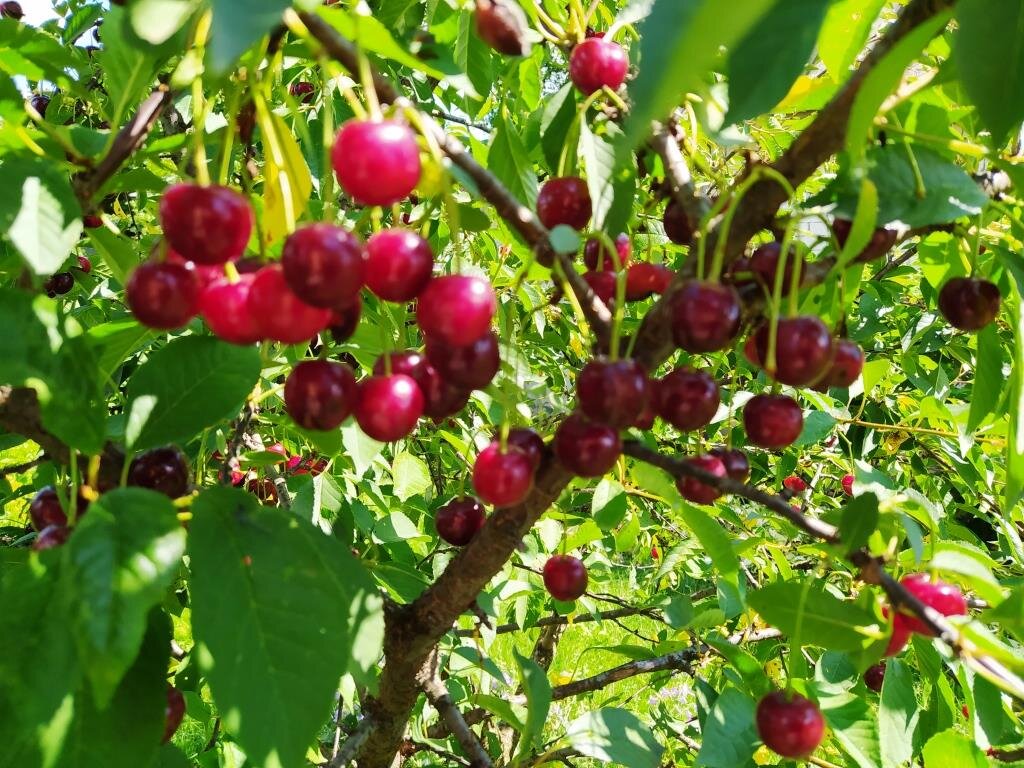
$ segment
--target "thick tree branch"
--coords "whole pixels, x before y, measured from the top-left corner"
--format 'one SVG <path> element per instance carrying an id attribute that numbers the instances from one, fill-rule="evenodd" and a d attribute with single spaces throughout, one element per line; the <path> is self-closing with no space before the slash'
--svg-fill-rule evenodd
<path id="1" fill-rule="evenodd" d="M 451 698 L 447 688 L 437 673 L 435 652 L 434 657 L 424 670 L 419 682 L 428 699 L 442 717 L 449 731 L 457 740 L 471 760 L 471 768 L 493 768 L 491 759 Z"/>

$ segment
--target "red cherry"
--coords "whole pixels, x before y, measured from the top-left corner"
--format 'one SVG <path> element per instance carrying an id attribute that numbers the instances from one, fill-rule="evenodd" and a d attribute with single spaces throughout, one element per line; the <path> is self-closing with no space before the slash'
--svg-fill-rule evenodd
<path id="1" fill-rule="evenodd" d="M 718 386 L 714 379 L 706 373 L 686 368 L 677 368 L 655 383 L 653 389 L 653 400 L 656 412 L 663 419 L 681 431 L 693 431 L 707 426 L 714 417 L 720 404 L 720 396 Z"/>
<path id="2" fill-rule="evenodd" d="M 661 294 L 666 291 L 675 273 L 663 264 L 645 263 L 631 264 L 627 270 L 625 294 L 627 301 L 637 301 L 645 299 L 654 294 Z"/>
<path id="3" fill-rule="evenodd" d="M 628 57 L 624 49 L 615 42 L 596 37 L 586 39 L 575 46 L 570 56 L 569 69 L 570 78 L 578 90 L 587 95 L 591 94 L 606 86 L 616 92 L 625 80 L 629 65 Z"/>
<path id="4" fill-rule="evenodd" d="M 470 497 L 456 498 L 438 509 L 435 515 L 435 526 L 440 537 L 446 542 L 455 546 L 464 546 L 469 543 L 483 526 L 486 520 L 485 509 L 477 499 Z"/>
<path id="5" fill-rule="evenodd" d="M 677 487 L 681 495 L 686 499 L 694 503 L 707 505 L 711 504 L 722 495 L 721 491 L 716 487 L 689 476 L 682 476 L 677 479 Z M 723 478 L 727 476 L 726 468 L 720 457 L 710 454 L 690 458 L 685 461 L 689 464 L 710 473 L 716 477 Z"/>
<path id="6" fill-rule="evenodd" d="M 892 249 L 896 242 L 898 232 L 884 228 L 875 228 L 871 238 L 866 246 L 854 260 L 862 262 L 870 261 L 879 258 Z M 840 248 L 844 246 L 852 229 L 852 221 L 844 219 L 835 219 L 833 223 L 833 230 Z"/>
<path id="7" fill-rule="evenodd" d="M 575 557 L 567 555 L 555 555 L 548 559 L 543 569 L 543 578 L 545 587 L 551 596 L 558 600 L 569 602 L 574 601 L 585 593 L 588 581 L 587 570 L 582 561 Z"/>
<path id="8" fill-rule="evenodd" d="M 633 245 L 627 234 L 620 234 L 614 241 L 616 252 L 614 256 L 601 239 L 595 238 L 588 240 L 584 249 L 584 262 L 589 270 L 598 271 L 616 271 L 616 257 L 620 268 L 629 268 Z"/>
<path id="9" fill-rule="evenodd" d="M 261 339 L 261 330 L 249 307 L 249 296 L 254 277 L 248 274 L 239 276 L 239 281 L 232 283 L 225 277 L 206 286 L 200 296 L 200 313 L 212 332 L 218 337 L 231 343 L 242 345 L 249 345 Z"/>
<path id="10" fill-rule="evenodd" d="M 908 643 L 911 637 L 912 631 L 907 622 L 907 617 L 900 613 L 896 613 L 890 625 L 891 629 L 890 638 L 884 653 L 884 657 L 891 657 L 896 655 L 902 651 Z M 884 606 L 882 610 L 884 616 L 888 619 L 891 615 L 888 606 Z"/>
<path id="11" fill-rule="evenodd" d="M 355 377 L 350 367 L 344 364 L 325 360 L 312 360 L 299 363 L 288 376 L 284 390 L 286 410 L 295 422 L 305 429 L 325 431 L 336 429 L 353 411 L 358 397 Z"/>
<path id="12" fill-rule="evenodd" d="M 253 214 L 248 202 L 242 195 L 226 187 L 218 186 L 203 187 L 191 184 L 177 184 L 166 189 L 160 201 L 159 212 L 164 235 L 171 247 L 186 258 L 199 264 L 219 264 L 239 258 L 246 248 L 253 226 Z"/>
<path id="13" fill-rule="evenodd" d="M 48 296 L 52 298 L 58 295 L 64 295 L 70 292 L 74 286 L 74 276 L 69 272 L 60 272 L 51 276 L 44 284 L 44 289 Z"/>
<path id="14" fill-rule="evenodd" d="M 785 488 L 793 493 L 801 493 L 805 491 L 809 488 L 808 484 L 801 478 L 795 475 L 787 476 L 783 481 L 783 485 Z"/>
<path id="15" fill-rule="evenodd" d="M 359 384 L 359 396 L 355 411 L 355 417 L 362 431 L 372 438 L 382 442 L 392 442 L 410 435 L 424 409 L 424 396 L 413 378 L 402 374 L 370 376 Z"/>
<path id="16" fill-rule="evenodd" d="M 171 248 L 167 248 L 165 262 L 180 265 L 194 273 L 201 289 L 216 281 L 224 279 L 224 273 L 222 265 L 201 265 L 186 259 Z M 241 260 L 236 263 L 236 269 L 241 273 L 241 266 L 245 260 Z"/>
<path id="17" fill-rule="evenodd" d="M 429 336 L 426 339 L 426 355 L 433 366 L 447 382 L 463 390 L 483 389 L 489 385 L 500 368 L 500 356 L 497 336 L 492 330 L 476 341 L 466 346 L 452 346 L 436 340 Z"/>
<path id="18" fill-rule="evenodd" d="M 463 409 L 468 399 L 468 392 L 446 382 L 423 354 L 413 351 L 390 353 L 377 359 L 373 368 L 373 375 L 378 376 L 386 375 L 386 361 L 390 360 L 392 374 L 403 374 L 413 379 L 419 387 L 424 398 L 424 414 L 433 419 L 443 419 Z"/>
<path id="19" fill-rule="evenodd" d="M 739 297 L 734 287 L 715 283 L 694 280 L 686 283 L 672 298 L 672 330 L 675 343 L 685 351 L 696 354 L 718 351 L 727 347 L 735 338 L 739 331 L 742 309 Z"/>
<path id="20" fill-rule="evenodd" d="M 938 580 L 931 580 L 928 574 L 909 574 L 901 579 L 901 585 L 926 605 L 934 609 L 944 616 L 967 615 L 967 604 L 960 589 L 954 585 Z M 928 636 L 935 635 L 921 619 L 903 609 L 900 613 L 908 629 L 913 632 Z"/>
<path id="21" fill-rule="evenodd" d="M 56 490 L 51 486 L 40 490 L 33 498 L 29 506 L 29 514 L 32 525 L 37 531 L 41 531 L 51 526 L 67 526 L 67 516 L 61 506 Z"/>
<path id="22" fill-rule="evenodd" d="M 820 318 L 812 316 L 779 319 L 776 333 L 775 370 L 765 372 L 779 382 L 792 386 L 803 386 L 822 381 L 831 364 L 833 359 L 833 346 L 831 333 Z M 758 360 L 766 362 L 770 336 L 770 326 L 766 323 L 759 327 L 754 336 L 754 343 Z"/>
<path id="23" fill-rule="evenodd" d="M 591 289 L 602 302 L 608 307 L 612 307 L 617 293 L 617 280 L 615 274 L 611 272 L 603 272 L 589 271 L 583 274 L 583 279 L 587 282 Z"/>
<path id="24" fill-rule="evenodd" d="M 826 390 L 830 387 L 848 388 L 859 378 L 862 372 L 865 358 L 863 350 L 856 343 L 846 339 L 839 339 L 834 344 L 834 355 L 830 368 L 822 381 L 817 388 Z"/>
<path id="25" fill-rule="evenodd" d="M 654 407 L 653 400 L 654 399 L 653 392 L 654 383 L 651 382 L 649 388 L 651 392 L 647 402 L 644 408 L 630 426 L 645 431 L 652 429 L 657 415 Z"/>
<path id="26" fill-rule="evenodd" d="M 282 443 L 276 442 L 265 448 L 265 450 L 268 452 L 276 453 L 286 459 L 290 459 L 289 458 L 288 454 Z"/>
<path id="27" fill-rule="evenodd" d="M 841 480 L 841 484 L 845 495 L 850 496 L 854 495 L 853 487 L 855 479 L 854 474 L 845 474 Z"/>
<path id="28" fill-rule="evenodd" d="M 19 2 L 15 0 L 7 0 L 0 4 L 0 16 L 7 18 L 11 18 L 19 21 L 23 16 L 24 12 Z"/>
<path id="29" fill-rule="evenodd" d="M 744 406 L 743 419 L 748 438 L 752 444 L 769 449 L 780 449 L 792 444 L 799 436 L 803 428 L 803 416 L 801 408 L 791 397 L 783 395 L 759 395 L 754 397 Z"/>
<path id="30" fill-rule="evenodd" d="M 545 449 L 544 442 L 536 432 L 528 428 L 514 428 L 509 431 L 506 442 L 509 447 L 518 449 L 529 458 L 534 472 L 538 469 L 542 461 Z"/>
<path id="31" fill-rule="evenodd" d="M 490 325 L 497 308 L 497 300 L 490 282 L 482 278 L 463 275 L 452 275 L 431 279 L 417 301 L 417 321 L 423 333 L 452 346 L 466 346 L 482 338 L 490 329 Z"/>
<path id="32" fill-rule="evenodd" d="M 63 545 L 68 539 L 71 533 L 71 529 L 63 525 L 50 525 L 42 530 L 33 542 L 32 548 L 37 551 L 43 551 Z"/>
<path id="33" fill-rule="evenodd" d="M 577 177 L 557 177 L 549 180 L 541 187 L 537 199 L 537 214 L 542 224 L 549 229 L 563 224 L 578 230 L 584 229 L 589 222 L 592 214 L 592 207 L 590 195 L 586 182 Z"/>
<path id="34" fill-rule="evenodd" d="M 178 264 L 166 262 L 147 262 L 138 266 L 129 277 L 125 287 L 127 303 L 137 320 L 147 327 L 164 330 L 179 328 L 189 322 L 199 312 L 200 286 L 195 273 Z"/>
<path id="35" fill-rule="evenodd" d="M 99 215 L 93 214 L 88 214 L 83 217 L 83 226 L 86 228 L 98 228 L 103 226 L 103 220 Z"/>
<path id="36" fill-rule="evenodd" d="M 738 449 L 714 448 L 709 453 L 714 456 L 718 457 L 722 462 L 726 470 L 727 475 L 738 482 L 746 482 L 750 475 L 750 466 L 749 461 L 746 455 L 742 450 Z"/>
<path id="37" fill-rule="evenodd" d="M 83 273 L 87 274 L 92 271 L 92 265 L 90 260 L 88 257 L 81 255 L 77 256 L 78 267 Z"/>
<path id="38" fill-rule="evenodd" d="M 325 308 L 344 307 L 354 302 L 364 282 L 366 255 L 361 241 L 357 236 L 339 227 L 324 223 L 303 226 L 288 237 L 283 247 L 281 263 L 286 281 L 294 294 L 310 306 Z"/>
<path id="39" fill-rule="evenodd" d="M 773 295 L 781 254 L 781 244 L 775 240 L 766 244 L 759 246 L 743 264 L 738 261 L 733 264 L 733 273 L 747 271 L 753 274 L 754 279 L 768 296 Z M 791 289 L 794 264 L 794 257 L 792 252 L 786 261 L 780 296 L 788 296 Z"/>
<path id="40" fill-rule="evenodd" d="M 408 302 L 420 294 L 430 279 L 434 261 L 434 255 L 427 241 L 412 231 L 403 229 L 389 229 L 374 234 L 367 243 L 366 283 L 368 288 L 377 296 L 387 301 L 398 302 Z"/>
<path id="41" fill-rule="evenodd" d="M 512 446 L 503 452 L 499 441 L 492 441 L 477 457 L 473 470 L 473 484 L 478 496 L 485 502 L 496 507 L 509 507 L 520 503 L 525 499 L 532 487 L 533 481 L 533 466 L 530 457 Z"/>
<path id="42" fill-rule="evenodd" d="M 581 414 L 573 413 L 560 424 L 555 434 L 553 442 L 553 450 L 560 463 L 575 475 L 582 477 L 600 477 L 609 471 L 615 464 L 621 454 L 621 442 L 618 432 L 612 427 L 588 420 Z"/>
<path id="43" fill-rule="evenodd" d="M 289 94 L 294 98 L 298 100 L 302 103 L 309 103 L 313 100 L 315 91 L 313 84 L 305 81 L 292 82 L 289 88 Z"/>
<path id="44" fill-rule="evenodd" d="M 665 232 L 671 242 L 681 245 L 688 245 L 694 236 L 696 229 L 685 210 L 672 199 L 667 206 L 664 213 L 663 221 Z"/>
<path id="45" fill-rule="evenodd" d="M 952 326 L 961 330 L 971 332 L 979 330 L 993 321 L 999 312 L 1001 298 L 997 286 L 988 280 L 973 278 L 955 277 L 945 283 L 939 293 L 938 304 L 941 313 Z"/>
<path id="46" fill-rule="evenodd" d="M 821 713 L 816 704 L 802 696 L 795 694 L 788 698 L 785 693 L 776 691 L 762 698 L 757 707 L 756 714 L 756 722 L 759 735 L 767 747 L 780 756 L 796 759 L 802 759 L 810 755 L 817 747 L 823 738 L 825 725 Z"/>
<path id="47" fill-rule="evenodd" d="M 358 327 L 362 311 L 362 299 L 358 294 L 354 301 L 346 307 L 336 308 L 332 311 L 328 329 L 336 343 L 340 344 L 349 340 L 353 335 Z"/>
<path id="48" fill-rule="evenodd" d="M 127 485 L 145 488 L 159 492 L 172 499 L 176 499 L 186 495 L 189 490 L 189 467 L 187 458 L 181 450 L 173 446 L 168 446 L 147 451 L 136 457 L 130 464 Z"/>
<path id="49" fill-rule="evenodd" d="M 882 662 L 867 669 L 863 676 L 866 686 L 871 690 L 875 692 L 880 692 L 883 684 L 886 667 L 885 663 Z"/>
<path id="50" fill-rule="evenodd" d="M 167 743 L 172 737 L 179 727 L 183 719 L 186 707 L 183 695 L 178 689 L 169 685 L 167 687 L 165 713 L 165 728 L 161 743 Z"/>
<path id="51" fill-rule="evenodd" d="M 474 21 L 478 36 L 490 47 L 500 53 L 512 56 L 526 55 L 529 51 L 530 45 L 526 37 L 528 22 L 517 2 L 506 0 L 476 0 Z"/>
<path id="52" fill-rule="evenodd" d="M 632 360 L 611 361 L 603 359 L 589 361 L 577 378 L 577 397 L 580 409 L 588 418 L 618 429 L 629 427 L 641 415 L 649 400 L 649 385 L 646 372 L 640 364 Z"/>
<path id="53" fill-rule="evenodd" d="M 421 171 L 420 154 L 416 136 L 407 125 L 394 121 L 377 121 L 351 120 L 341 126 L 331 151 L 332 163 L 339 182 L 344 189 L 357 203 L 367 206 L 388 206 L 405 198 L 419 183 Z"/>
<path id="54" fill-rule="evenodd" d="M 309 306 L 292 292 L 285 279 L 281 265 L 271 264 L 260 269 L 255 275 L 249 291 L 248 306 L 250 314 L 256 321 L 262 337 L 290 344 L 294 344 L 307 341 L 324 329 L 331 320 L 331 310 Z"/>

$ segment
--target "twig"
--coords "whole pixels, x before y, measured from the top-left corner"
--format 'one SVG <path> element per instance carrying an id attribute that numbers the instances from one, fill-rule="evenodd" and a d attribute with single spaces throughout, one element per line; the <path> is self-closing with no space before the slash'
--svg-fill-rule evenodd
<path id="1" fill-rule="evenodd" d="M 624 618 L 638 615 L 653 619 L 658 620 L 657 609 L 649 607 L 630 607 L 607 611 L 603 611 L 597 614 L 585 614 L 581 616 L 552 616 L 541 618 L 535 623 L 524 628 L 513 622 L 501 625 L 494 630 L 496 634 L 505 634 L 529 629 L 604 621 Z M 478 629 L 461 629 L 456 631 L 457 636 L 470 637 L 478 634 Z"/>
<path id="2" fill-rule="evenodd" d="M 471 759 L 471 768 L 494 768 L 491 759 L 451 698 L 449 692 L 437 673 L 437 655 L 436 650 L 432 659 L 424 667 L 418 681 L 420 686 L 434 707 L 446 722 L 448 729 L 456 738 L 466 753 Z"/>
<path id="3" fill-rule="evenodd" d="M 627 663 L 593 676 L 552 688 L 552 700 L 555 701 L 602 689 L 616 682 L 639 675 L 669 670 L 691 673 L 693 661 L 700 657 L 700 652 L 693 647 L 684 650 L 664 655 L 653 659 L 639 660 Z"/>
<path id="4" fill-rule="evenodd" d="M 328 768 L 345 768 L 357 755 L 362 746 L 368 738 L 375 726 L 369 717 L 364 717 L 328 763 Z"/>

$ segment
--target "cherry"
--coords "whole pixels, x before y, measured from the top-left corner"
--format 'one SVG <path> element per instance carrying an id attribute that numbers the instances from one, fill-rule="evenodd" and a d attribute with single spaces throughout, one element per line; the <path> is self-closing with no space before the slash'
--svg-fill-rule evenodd
<path id="1" fill-rule="evenodd" d="M 408 436 L 413 430 L 424 409 L 424 397 L 414 379 L 404 374 L 375 375 L 365 379 L 359 384 L 359 395 L 355 410 L 355 417 L 362 431 L 372 438 L 382 442 L 392 442 Z"/>
<path id="2" fill-rule="evenodd" d="M 168 248 L 165 259 L 166 262 L 180 265 L 194 273 L 201 289 L 214 282 L 224 278 L 224 273 L 222 265 L 199 265 L 192 261 L 187 260 L 171 248 Z M 242 266 L 247 260 L 241 260 L 236 263 L 236 270 L 240 273 L 253 270 L 243 270 Z"/>
<path id="3" fill-rule="evenodd" d="M 677 345 L 686 351 L 695 354 L 718 351 L 728 346 L 739 332 L 742 308 L 739 297 L 734 287 L 715 283 L 693 280 L 686 283 L 673 297 L 671 306 L 673 339 Z"/>
<path id="4" fill-rule="evenodd" d="M 276 442 L 266 448 L 265 451 L 275 453 L 281 456 L 290 461 L 287 451 L 281 442 Z"/>
<path id="5" fill-rule="evenodd" d="M 438 424 L 463 410 L 467 405 L 471 395 L 471 391 L 462 389 L 446 382 L 438 374 L 438 378 L 441 383 L 439 393 L 436 398 L 426 398 L 424 409 L 424 415 L 432 419 Z"/>
<path id="6" fill-rule="evenodd" d="M 374 234 L 367 243 L 366 283 L 369 289 L 381 299 L 394 302 L 408 302 L 420 294 L 430 279 L 434 261 L 434 255 L 427 241 L 414 232 L 404 229 L 389 229 Z"/>
<path id="7" fill-rule="evenodd" d="M 424 355 L 414 350 L 387 354 L 377 359 L 373 368 L 373 374 L 377 376 L 387 375 L 386 362 L 390 361 L 391 373 L 407 375 L 414 380 L 420 389 L 424 399 L 424 414 L 435 419 L 444 418 L 463 409 L 468 399 L 468 392 L 444 381 L 441 375 Z"/>
<path id="8" fill-rule="evenodd" d="M 88 257 L 81 255 L 77 256 L 78 267 L 82 272 L 86 274 L 90 273 L 92 269 L 92 265 L 90 260 Z"/>
<path id="9" fill-rule="evenodd" d="M 617 91 L 625 80 L 629 64 L 628 57 L 624 49 L 616 43 L 599 37 L 592 37 L 584 40 L 574 47 L 570 56 L 569 75 L 575 87 L 587 96 L 607 86 L 613 91 Z"/>
<path id="10" fill-rule="evenodd" d="M 246 490 L 257 497 L 261 502 L 269 504 L 276 504 L 278 497 L 277 489 L 273 481 L 269 478 L 259 478 L 252 475 L 246 484 Z"/>
<path id="11" fill-rule="evenodd" d="M 663 222 L 665 233 L 671 242 L 681 245 L 687 245 L 691 242 L 696 230 L 688 215 L 684 209 L 673 200 L 667 206 L 664 213 Z"/>
<path id="12" fill-rule="evenodd" d="M 783 486 L 792 493 L 798 494 L 807 490 L 810 486 L 803 479 L 795 475 L 787 476 L 783 481 Z"/>
<path id="13" fill-rule="evenodd" d="M 871 238 L 866 246 L 856 258 L 855 261 L 871 261 L 884 255 L 894 246 L 897 238 L 897 231 L 877 227 L 872 234 Z M 851 232 L 853 222 L 846 219 L 834 219 L 833 224 L 833 230 L 837 241 L 840 247 L 845 246 Z"/>
<path id="14" fill-rule="evenodd" d="M 32 107 L 41 117 L 45 118 L 46 113 L 50 103 L 51 98 L 43 94 L 39 94 L 32 97 L 30 103 Z M 87 216 L 85 219 L 91 218 Z M 86 226 L 90 226 L 87 223 Z"/>
<path id="15" fill-rule="evenodd" d="M 24 13 L 20 3 L 13 0 L 8 0 L 0 4 L 0 16 L 17 20 L 19 20 L 23 17 Z"/>
<path id="16" fill-rule="evenodd" d="M 855 478 L 853 474 L 845 474 L 841 480 L 841 485 L 846 496 L 853 496 L 854 494 L 853 485 L 854 487 Z"/>
<path id="17" fill-rule="evenodd" d="M 630 426 L 645 431 L 652 429 L 657 415 L 653 403 L 653 382 L 650 388 L 652 391 L 644 408 Z"/>
<path id="18" fill-rule="evenodd" d="M 549 229 L 563 224 L 578 230 L 584 229 L 589 222 L 592 214 L 592 205 L 589 191 L 585 182 L 577 177 L 557 177 L 549 180 L 541 187 L 537 199 L 537 213 L 542 224 Z"/>
<path id="19" fill-rule="evenodd" d="M 765 372 L 779 382 L 792 386 L 803 386 L 821 381 L 831 365 L 833 358 L 833 344 L 831 334 L 823 322 L 813 315 L 779 319 L 776 333 L 775 370 Z M 764 365 L 767 358 L 770 329 L 766 322 L 758 328 L 754 335 L 754 343 L 758 364 Z"/>
<path id="20" fill-rule="evenodd" d="M 461 275 L 452 275 L 431 279 L 417 301 L 417 321 L 424 335 L 452 346 L 466 346 L 482 338 L 490 329 L 490 325 L 497 308 L 497 300 L 490 282 L 480 277 Z"/>
<path id="21" fill-rule="evenodd" d="M 585 593 L 588 581 L 588 577 L 586 567 L 580 559 L 567 555 L 555 555 L 548 559 L 543 569 L 543 578 L 545 587 L 551 596 L 558 600 L 569 602 L 574 601 Z"/>
<path id="22" fill-rule="evenodd" d="M 746 482 L 750 475 L 750 466 L 749 461 L 745 453 L 739 449 L 715 448 L 708 452 L 721 460 L 726 470 L 726 474 L 732 479 L 738 482 Z"/>
<path id="23" fill-rule="evenodd" d="M 595 238 L 588 240 L 584 249 L 584 262 L 589 270 L 600 271 L 616 271 L 616 257 L 619 267 L 624 269 L 629 267 L 632 250 L 632 244 L 629 236 L 623 233 L 617 236 L 614 242 L 616 252 L 614 256 L 601 239 Z"/>
<path id="24" fill-rule="evenodd" d="M 483 389 L 490 384 L 500 367 L 500 356 L 497 336 L 492 330 L 476 341 L 466 346 L 452 346 L 436 340 L 429 336 L 426 339 L 426 356 L 430 362 L 447 382 L 464 390 Z"/>
<path id="25" fill-rule="evenodd" d="M 99 215 L 93 214 L 88 214 L 83 217 L 83 227 L 93 229 L 98 228 L 103 226 L 103 220 Z"/>
<path id="26" fill-rule="evenodd" d="M 147 451 L 136 457 L 131 463 L 128 475 L 128 485 L 146 488 L 164 494 L 173 500 L 186 495 L 189 489 L 189 470 L 187 458 L 179 449 L 173 446 L 168 446 Z"/>
<path id="27" fill-rule="evenodd" d="M 529 51 L 530 47 L 526 34 L 529 25 L 525 15 L 517 3 L 509 0 L 476 0 L 475 25 L 478 36 L 492 49 L 505 55 L 516 56 L 526 55 Z"/>
<path id="28" fill-rule="evenodd" d="M 348 418 L 355 408 L 358 390 L 355 377 L 350 367 L 344 364 L 325 360 L 308 360 L 300 363 L 293 369 L 286 380 L 284 392 L 286 410 L 295 422 L 305 429 L 324 431 L 333 430 Z"/>
<path id="29" fill-rule="evenodd" d="M 665 293 L 674 275 L 673 271 L 664 265 L 644 262 L 630 265 L 627 270 L 625 295 L 628 301 L 637 301 L 645 299 L 652 295 Z"/>
<path id="30" fill-rule="evenodd" d="M 719 489 L 694 477 L 682 476 L 677 479 L 677 487 L 681 495 L 689 501 L 699 504 L 711 504 L 723 494 Z M 712 454 L 706 454 L 687 459 L 685 463 L 710 473 L 716 477 L 723 478 L 727 476 L 727 471 L 724 463 L 720 458 Z"/>
<path id="31" fill-rule="evenodd" d="M 834 344 L 834 353 L 831 365 L 822 381 L 817 388 L 826 390 L 830 387 L 848 388 L 859 378 L 862 372 L 865 358 L 863 350 L 856 343 L 846 339 L 839 339 Z"/>
<path id="32" fill-rule="evenodd" d="M 200 286 L 196 274 L 182 265 L 169 262 L 147 262 L 138 266 L 129 277 L 125 287 L 127 304 L 138 321 L 147 327 L 164 330 L 179 328 L 189 322 L 199 312 Z"/>
<path id="33" fill-rule="evenodd" d="M 653 389 L 653 400 L 656 412 L 663 419 L 681 431 L 692 431 L 708 425 L 716 414 L 720 403 L 720 396 L 717 384 L 710 375 L 687 368 L 677 368 L 655 383 Z"/>
<path id="34" fill-rule="evenodd" d="M 760 447 L 770 449 L 780 449 L 792 444 L 799 436 L 803 428 L 803 415 L 800 407 L 790 396 L 762 394 L 754 397 L 744 406 L 743 415 L 744 425 L 750 442 Z"/>
<path id="35" fill-rule="evenodd" d="M 938 304 L 941 313 L 952 326 L 960 330 L 973 332 L 979 330 L 993 321 L 999 312 L 1001 298 L 997 286 L 990 281 L 976 278 L 957 277 L 951 279 L 944 284 L 939 293 Z"/>
<path id="36" fill-rule="evenodd" d="M 886 669 L 886 664 L 882 662 L 867 669 L 863 677 L 865 683 L 868 688 L 875 692 L 880 692 L 882 688 Z"/>
<path id="37" fill-rule="evenodd" d="M 199 186 L 191 184 L 177 184 L 166 189 L 160 201 L 159 214 L 165 238 L 173 249 L 195 263 L 207 265 L 219 264 L 239 258 L 246 248 L 253 226 L 253 212 L 247 200 L 235 191 L 223 186 Z"/>
<path id="38" fill-rule="evenodd" d="M 69 272 L 59 272 L 48 278 L 43 287 L 48 296 L 52 298 L 58 295 L 64 295 L 70 292 L 74 286 L 74 276 Z"/>
<path id="39" fill-rule="evenodd" d="M 287 238 L 282 251 L 281 263 L 285 279 L 294 294 L 310 306 L 325 308 L 344 307 L 354 302 L 364 283 L 366 255 L 361 241 L 357 236 L 339 227 L 324 223 L 316 223 L 298 229 Z"/>
<path id="40" fill-rule="evenodd" d="M 912 631 L 907 621 L 907 617 L 900 613 L 896 613 L 891 623 L 891 634 L 884 655 L 886 657 L 891 657 L 896 655 L 902 651 L 908 643 L 911 637 Z M 888 606 L 884 606 L 882 610 L 884 617 L 888 619 L 891 615 Z"/>
<path id="41" fill-rule="evenodd" d="M 486 518 L 484 507 L 478 500 L 472 497 L 465 497 L 455 499 L 438 509 L 435 515 L 435 525 L 439 536 L 446 542 L 455 546 L 464 546 L 470 542 L 484 525 Z"/>
<path id="42" fill-rule="evenodd" d="M 583 278 L 588 284 L 596 296 L 608 307 L 612 307 L 617 293 L 617 280 L 615 274 L 611 272 L 605 272 L 589 271 L 583 274 Z"/>
<path id="43" fill-rule="evenodd" d="M 32 525 L 37 531 L 41 531 L 51 526 L 67 526 L 67 517 L 61 505 L 56 490 L 51 486 L 40 490 L 33 498 L 29 506 L 29 514 Z"/>
<path id="44" fill-rule="evenodd" d="M 543 458 L 545 447 L 543 440 L 536 432 L 528 428 L 514 428 L 509 431 L 506 442 L 509 447 L 518 449 L 529 458 L 534 472 L 538 469 Z"/>
<path id="45" fill-rule="evenodd" d="M 245 145 L 251 145 L 256 122 L 256 115 L 255 104 L 251 99 L 247 99 L 244 104 L 240 107 L 236 120 L 236 126 L 240 140 Z"/>
<path id="46" fill-rule="evenodd" d="M 315 90 L 313 84 L 305 81 L 292 82 L 289 88 L 289 94 L 294 98 L 303 103 L 307 104 L 313 101 Z"/>
<path id="47" fill-rule="evenodd" d="M 582 477 L 601 477 L 613 467 L 621 454 L 621 442 L 618 432 L 612 427 L 588 420 L 583 414 L 573 413 L 562 422 L 556 431 L 553 442 L 553 450 L 560 463 L 575 475 Z"/>
<path id="48" fill-rule="evenodd" d="M 249 313 L 256 321 L 261 337 L 289 344 L 294 344 L 307 341 L 325 328 L 331 319 L 331 310 L 309 306 L 292 292 L 284 276 L 282 267 L 278 264 L 270 264 L 260 269 L 255 275 L 249 290 L 248 303 Z"/>
<path id="49" fill-rule="evenodd" d="M 175 687 L 168 685 L 166 695 L 165 718 L 165 727 L 161 743 L 167 743 L 172 737 L 179 727 L 184 717 L 186 705 L 183 694 Z"/>
<path id="50" fill-rule="evenodd" d="M 41 551 L 57 547 L 63 545 L 68 539 L 71 533 L 71 529 L 64 525 L 50 525 L 43 529 L 38 535 L 33 543 L 32 548 L 37 551 Z"/>
<path id="51" fill-rule="evenodd" d="M 473 470 L 473 484 L 478 496 L 485 502 L 496 507 L 509 507 L 520 503 L 525 499 L 532 487 L 533 481 L 533 466 L 530 456 L 509 445 L 506 451 L 502 451 L 500 441 L 494 440 L 477 457 Z"/>
<path id="52" fill-rule="evenodd" d="M 967 615 L 967 604 L 960 589 L 954 585 L 938 580 L 931 580 L 928 574 L 909 574 L 901 579 L 900 584 L 926 605 L 934 609 L 944 616 Z M 928 636 L 935 634 L 919 617 L 909 614 L 905 609 L 899 613 L 909 631 Z"/>
<path id="53" fill-rule="evenodd" d="M 406 125 L 392 120 L 375 121 L 351 120 L 341 126 L 331 152 L 332 164 L 339 182 L 346 192 L 359 204 L 369 206 L 388 206 L 405 198 L 419 183 L 421 172 L 420 153 L 415 133 Z"/>
<path id="54" fill-rule="evenodd" d="M 767 747 L 780 756 L 795 759 L 802 759 L 810 755 L 820 743 L 824 734 L 824 720 L 816 704 L 802 696 L 794 693 L 790 699 L 784 692 L 777 691 L 764 696 L 758 704 L 756 712 L 756 721 L 758 733 Z"/>
<path id="55" fill-rule="evenodd" d="M 248 345 L 260 340 L 261 331 L 255 317 L 251 314 L 248 303 L 250 291 L 254 278 L 252 274 L 240 275 L 237 283 L 222 278 L 206 286 L 200 294 L 200 313 L 211 331 L 218 337 L 233 344 Z"/>
<path id="56" fill-rule="evenodd" d="M 334 309 L 329 322 L 329 330 L 335 342 L 340 344 L 350 339 L 358 327 L 362 311 L 362 299 L 357 295 L 356 299 L 346 307 Z"/>
<path id="57" fill-rule="evenodd" d="M 580 409 L 588 418 L 618 429 L 629 427 L 641 415 L 649 400 L 650 389 L 646 372 L 640 364 L 632 360 L 616 360 L 599 359 L 588 362 L 579 375 L 577 381 L 577 397 Z"/>

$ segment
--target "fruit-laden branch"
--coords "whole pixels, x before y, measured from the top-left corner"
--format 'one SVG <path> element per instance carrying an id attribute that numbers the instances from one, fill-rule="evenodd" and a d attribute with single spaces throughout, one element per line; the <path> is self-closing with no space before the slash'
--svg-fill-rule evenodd
<path id="1" fill-rule="evenodd" d="M 493 764 L 489 756 L 453 701 L 445 685 L 438 675 L 436 664 L 437 656 L 436 651 L 420 676 L 420 685 L 430 702 L 442 717 L 450 733 L 454 735 L 471 760 L 471 768 L 492 768 Z"/>

